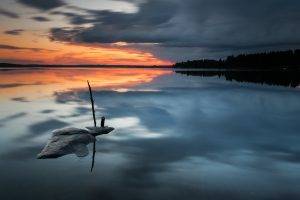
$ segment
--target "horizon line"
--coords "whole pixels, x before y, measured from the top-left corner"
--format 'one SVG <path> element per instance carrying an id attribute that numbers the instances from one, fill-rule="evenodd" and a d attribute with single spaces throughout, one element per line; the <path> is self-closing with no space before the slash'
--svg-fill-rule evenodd
<path id="1" fill-rule="evenodd" d="M 171 67 L 174 65 L 141 65 L 123 64 L 39 64 L 33 63 L 29 64 L 7 63 L 5 62 L 1 63 L 0 61 L 0 67 L 39 67 L 125 67 L 123 68 L 129 67 L 127 68 L 133 67 L 131 68 L 138 67 L 155 67 L 164 68 Z M 8 66 L 5 66 L 6 65 Z"/>

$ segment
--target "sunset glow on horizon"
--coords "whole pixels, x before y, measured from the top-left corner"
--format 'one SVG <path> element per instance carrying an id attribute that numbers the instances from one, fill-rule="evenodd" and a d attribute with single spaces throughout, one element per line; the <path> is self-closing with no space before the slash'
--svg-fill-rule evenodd
<path id="1" fill-rule="evenodd" d="M 296 0 L 260 1 L 251 1 L 229 0 L 229 2 L 222 0 L 185 0 L 96 0 L 86 1 L 78 0 L 1 0 L 0 5 L 0 63 L 43 64 L 69 64 L 73 65 L 84 64 L 111 65 L 172 65 L 178 62 L 203 59 L 223 59 L 231 55 L 235 55 L 262 52 L 277 51 L 300 48 L 299 39 L 300 32 L 298 19 L 300 3 Z"/>
<path id="2" fill-rule="evenodd" d="M 45 49 L 38 49 L 42 47 L 42 46 L 35 47 L 31 49 L 33 47 L 22 46 L 17 49 L 11 48 L 12 49 L 0 49 L 0 59 L 4 62 L 26 64 L 55 64 L 78 65 L 86 64 L 97 65 L 145 65 L 149 66 L 156 65 L 171 65 L 172 62 L 156 58 L 153 54 L 133 49 L 124 49 L 116 47 L 91 47 L 72 44 L 61 44 L 57 43 L 57 44 L 50 45 L 44 44 L 48 47 L 53 45 L 53 48 Z M 6 45 L 10 48 L 8 44 Z"/>
<path id="3" fill-rule="evenodd" d="M 70 29 L 79 27 L 84 28 L 92 27 L 94 25 L 88 24 L 75 25 L 69 22 L 70 19 L 63 14 L 76 14 L 81 15 L 87 12 L 89 8 L 76 1 L 70 1 L 68 5 L 56 8 L 54 3 L 54 7 L 48 8 L 45 2 L 45 8 L 33 5 L 28 5 L 26 1 L 13 1 L 5 0 L 0 3 L 0 62 L 27 64 L 56 64 L 79 65 L 83 64 L 116 65 L 172 65 L 171 61 L 159 58 L 152 53 L 144 49 L 134 47 L 121 40 L 116 42 L 106 43 L 97 42 L 91 43 L 76 41 L 65 41 L 53 38 L 51 34 L 51 29 L 58 27 L 66 28 Z M 135 12 L 134 4 L 108 1 L 103 1 L 98 3 L 94 2 L 93 6 L 98 6 L 99 11 L 107 9 L 118 12 Z M 83 7 L 74 7 L 78 4 Z M 59 3 L 62 1 L 52 1 Z"/>
<path id="4" fill-rule="evenodd" d="M 157 58 L 151 53 L 131 48 L 125 48 L 126 44 L 117 43 L 110 46 L 90 45 L 76 44 L 52 41 L 45 36 L 41 35 L 37 35 L 28 33 L 23 35 L 9 35 L 2 33 L 0 35 L 0 40 L 6 42 L 1 42 L 0 49 L 0 59 L 3 62 L 8 62 L 26 64 L 69 64 L 79 65 L 82 64 L 94 64 L 117 65 L 171 65 L 172 62 Z"/>

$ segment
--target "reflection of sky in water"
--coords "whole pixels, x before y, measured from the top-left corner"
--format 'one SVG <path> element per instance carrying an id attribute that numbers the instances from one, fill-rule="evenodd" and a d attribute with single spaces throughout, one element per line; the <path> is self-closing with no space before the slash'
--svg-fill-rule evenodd
<path id="1" fill-rule="evenodd" d="M 300 195 L 300 152 L 299 119 L 300 115 L 299 90 L 280 87 L 263 86 L 251 84 L 230 83 L 216 78 L 189 77 L 172 73 L 166 70 L 151 70 L 105 69 L 81 71 L 67 70 L 13 71 L 0 72 L 0 128 L 1 132 L 0 139 L 0 196 L 4 199 L 166 199 L 299 199 Z M 55 160 L 36 160 L 35 157 L 47 140 L 52 129 L 68 126 L 82 127 L 93 124 L 85 79 L 90 79 L 95 88 L 94 93 L 98 119 L 104 114 L 107 118 L 107 124 L 116 128 L 112 134 L 99 137 L 98 141 L 95 168 L 93 174 L 89 174 L 90 156 L 80 159 L 73 155 L 66 156 Z"/>

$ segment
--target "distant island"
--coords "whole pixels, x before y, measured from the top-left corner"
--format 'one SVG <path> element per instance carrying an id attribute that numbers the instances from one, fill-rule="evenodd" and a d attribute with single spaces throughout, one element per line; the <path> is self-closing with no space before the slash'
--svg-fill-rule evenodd
<path id="1" fill-rule="evenodd" d="M 300 69 L 300 49 L 296 49 L 298 50 L 278 51 L 261 53 L 247 54 L 242 54 L 235 56 L 232 55 L 227 57 L 226 59 L 215 60 L 211 59 L 206 59 L 187 61 L 183 62 L 179 62 L 173 65 L 174 68 L 187 68 L 216 69 L 268 69 L 266 70 L 284 69 L 291 70 Z"/>

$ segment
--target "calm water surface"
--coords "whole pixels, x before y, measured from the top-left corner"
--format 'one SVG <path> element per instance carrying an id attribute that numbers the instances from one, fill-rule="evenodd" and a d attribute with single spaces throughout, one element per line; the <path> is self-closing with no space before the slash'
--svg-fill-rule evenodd
<path id="1" fill-rule="evenodd" d="M 288 200 L 300 199 L 300 88 L 292 88 L 231 82 L 215 77 L 200 77 L 174 73 L 170 70 L 156 69 L 28 69 L 24 70 L 0 70 L 0 199 L 56 199 L 120 199 L 125 200 L 144 199 L 148 200 L 161 199 L 195 199 L 230 200 L 239 199 Z M 89 172 L 91 161 L 91 155 L 81 158 L 71 155 L 52 160 L 37 160 L 36 157 L 51 135 L 51 130 L 71 126 L 80 128 L 93 125 L 86 82 L 89 78 L 94 90 L 97 117 L 106 116 L 108 125 L 116 128 L 110 135 L 98 137 L 95 168 L 93 173 Z"/>

